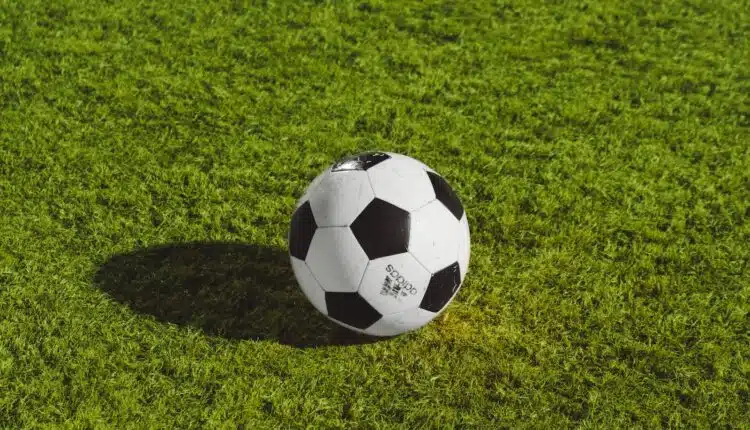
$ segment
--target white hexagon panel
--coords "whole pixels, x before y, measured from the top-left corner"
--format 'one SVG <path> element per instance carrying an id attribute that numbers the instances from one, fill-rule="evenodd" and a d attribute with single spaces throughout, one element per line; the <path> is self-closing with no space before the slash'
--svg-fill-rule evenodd
<path id="1" fill-rule="evenodd" d="M 381 314 L 391 314 L 418 307 L 422 300 L 431 277 L 430 273 L 409 253 L 403 253 L 369 261 L 368 265 L 358 291 L 361 296 Z"/>
<path id="2" fill-rule="evenodd" d="M 410 253 L 428 270 L 433 273 L 457 261 L 459 246 L 459 222 L 440 200 L 435 200 L 410 214 L 411 222 L 410 240 L 408 248 Z"/>
<path id="3" fill-rule="evenodd" d="M 438 314 L 419 308 L 413 308 L 401 312 L 384 315 L 364 332 L 368 334 L 378 336 L 393 336 L 420 328 L 435 318 Z"/>
<path id="4" fill-rule="evenodd" d="M 464 214 L 459 222 L 458 259 L 461 275 L 461 280 L 463 281 L 469 268 L 470 254 L 470 231 L 468 222 L 465 212 Z"/>
<path id="5" fill-rule="evenodd" d="M 366 171 L 369 176 L 375 196 L 407 211 L 411 211 L 425 205 L 436 198 L 434 190 L 427 172 L 416 160 L 412 161 L 406 157 L 402 156 L 397 158 L 391 158 L 373 166 Z"/>
<path id="6" fill-rule="evenodd" d="M 426 171 L 433 172 L 435 171 L 422 162 L 414 158 L 400 154 L 396 153 L 388 152 L 387 154 L 391 157 L 396 160 L 402 161 L 406 163 L 414 165 L 416 168 L 420 168 Z"/>
<path id="7" fill-rule="evenodd" d="M 293 271 L 304 294 L 317 310 L 326 315 L 327 315 L 327 311 L 325 297 L 325 292 L 319 284 L 308 267 L 305 262 L 295 257 L 290 258 Z"/>
<path id="8" fill-rule="evenodd" d="M 309 194 L 309 199 L 316 223 L 319 227 L 342 226 L 348 226 L 372 200 L 374 195 L 367 173 L 359 170 L 351 170 L 349 171 L 337 171 L 326 174 Z"/>
<path id="9" fill-rule="evenodd" d="M 350 228 L 346 227 L 324 227 L 315 229 L 305 260 L 313 275 L 323 289 L 327 292 L 356 292 L 360 283 L 369 259 L 357 241 Z"/>

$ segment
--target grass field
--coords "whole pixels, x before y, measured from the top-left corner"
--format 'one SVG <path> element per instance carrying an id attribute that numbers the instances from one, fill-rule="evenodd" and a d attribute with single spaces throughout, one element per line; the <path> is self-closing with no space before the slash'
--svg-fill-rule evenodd
<path id="1" fill-rule="evenodd" d="M 137 428 L 521 428 L 746 427 L 750 424 L 750 5 L 747 1 L 399 1 L 136 2 L 0 0 L 0 427 Z M 464 201 L 472 231 L 471 271 L 457 298 L 442 315 L 420 331 L 377 343 L 348 334 L 319 316 L 299 291 L 287 261 L 286 234 L 294 204 L 312 178 L 339 156 L 372 149 L 400 152 L 422 160 L 446 177 Z"/>

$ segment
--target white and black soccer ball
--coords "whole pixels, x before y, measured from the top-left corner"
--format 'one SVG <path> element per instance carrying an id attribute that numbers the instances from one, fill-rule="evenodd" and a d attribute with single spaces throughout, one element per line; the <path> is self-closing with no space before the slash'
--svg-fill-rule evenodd
<path id="1" fill-rule="evenodd" d="M 400 154 L 381 152 L 367 152 L 339 160 L 314 179 L 298 202 L 291 221 L 289 248 L 291 263 L 300 287 L 313 305 L 331 320 L 354 331 L 377 336 L 392 336 L 421 327 L 437 316 L 452 300 L 460 288 L 468 268 L 470 251 L 470 235 L 466 214 L 459 199 L 443 177 L 419 161 Z"/>

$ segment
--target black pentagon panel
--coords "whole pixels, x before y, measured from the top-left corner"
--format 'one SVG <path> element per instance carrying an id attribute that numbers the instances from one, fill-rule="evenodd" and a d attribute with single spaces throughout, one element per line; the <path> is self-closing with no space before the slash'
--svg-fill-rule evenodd
<path id="1" fill-rule="evenodd" d="M 309 201 L 307 201 L 296 210 L 292 217 L 289 238 L 289 251 L 291 255 L 301 260 L 305 260 L 314 234 L 317 228 L 317 225 Z"/>
<path id="2" fill-rule="evenodd" d="M 381 199 L 375 198 L 365 208 L 354 221 L 350 227 L 360 245 L 370 260 L 386 256 L 407 252 L 409 242 L 410 222 L 410 217 L 408 212 Z"/>
<path id="3" fill-rule="evenodd" d="M 341 292 L 325 292 L 325 299 L 329 317 L 346 324 L 362 330 L 366 329 L 380 319 L 383 316 L 376 310 L 361 296 L 357 293 Z"/>
<path id="4" fill-rule="evenodd" d="M 433 274 L 421 303 L 420 308 L 433 312 L 439 312 L 451 299 L 457 291 L 460 285 L 460 271 L 458 262 L 457 262 Z"/>
<path id="5" fill-rule="evenodd" d="M 433 172 L 427 172 L 433 187 L 437 200 L 441 201 L 446 208 L 458 219 L 460 220 L 463 215 L 464 210 L 459 198 L 444 178 Z"/>
<path id="6" fill-rule="evenodd" d="M 331 170 L 332 172 L 356 170 L 366 170 L 392 157 L 386 153 L 382 152 L 373 152 L 366 152 L 349 156 L 339 160 L 332 166 Z"/>

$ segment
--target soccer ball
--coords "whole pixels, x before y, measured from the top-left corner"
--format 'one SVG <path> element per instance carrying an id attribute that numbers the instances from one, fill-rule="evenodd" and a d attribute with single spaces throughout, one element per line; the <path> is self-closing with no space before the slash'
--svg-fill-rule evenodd
<path id="1" fill-rule="evenodd" d="M 292 267 L 301 289 L 316 309 L 335 322 L 357 332 L 378 336 L 393 336 L 422 327 L 438 315 L 455 298 L 468 269 L 470 250 L 469 227 L 465 211 L 459 199 L 443 177 L 419 161 L 403 155 L 384 152 L 367 152 L 344 158 L 329 167 L 313 180 L 299 201 L 292 217 L 289 235 L 289 250 Z"/>

